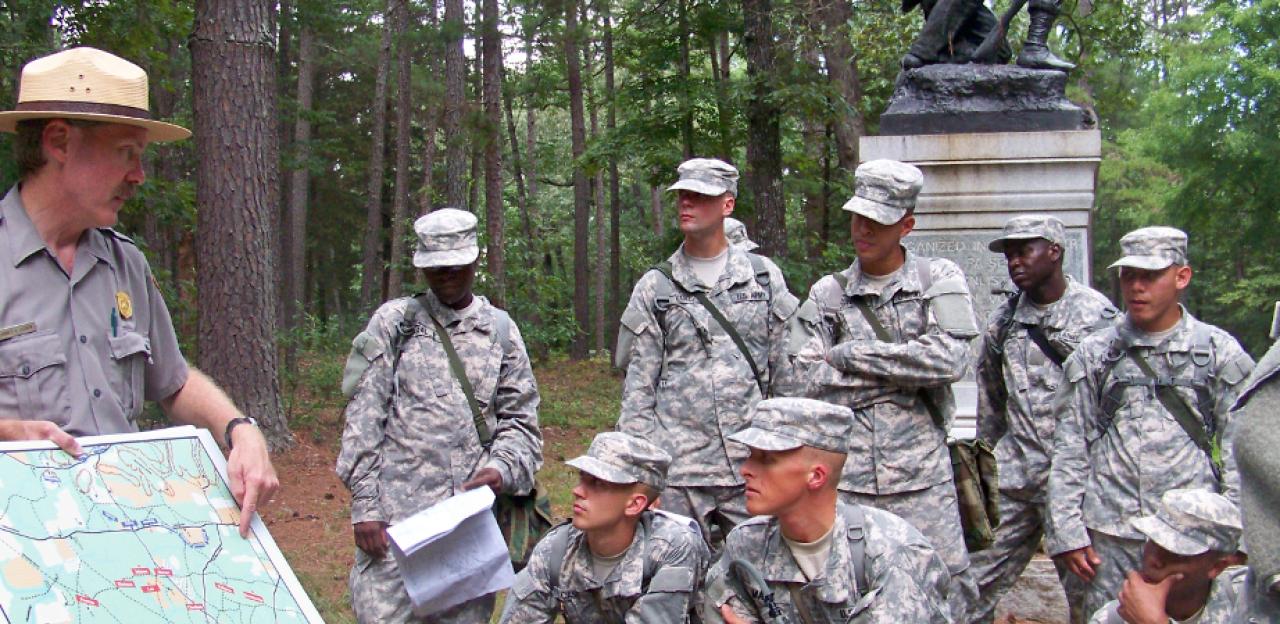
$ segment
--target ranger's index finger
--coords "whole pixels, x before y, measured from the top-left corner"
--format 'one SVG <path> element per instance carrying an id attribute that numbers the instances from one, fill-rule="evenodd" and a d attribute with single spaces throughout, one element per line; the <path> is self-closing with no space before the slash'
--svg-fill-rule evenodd
<path id="1" fill-rule="evenodd" d="M 257 508 L 257 496 L 258 484 L 246 479 L 245 488 L 241 510 L 241 514 L 239 528 L 239 532 L 242 538 L 248 538 L 250 530 L 250 525 Z"/>

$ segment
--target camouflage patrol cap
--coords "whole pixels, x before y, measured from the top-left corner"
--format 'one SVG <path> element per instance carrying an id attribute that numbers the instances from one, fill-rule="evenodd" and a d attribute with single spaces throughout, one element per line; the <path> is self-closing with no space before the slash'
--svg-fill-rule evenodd
<path id="1" fill-rule="evenodd" d="M 749 239 L 745 224 L 735 218 L 727 217 L 724 221 L 724 231 L 729 243 L 734 246 L 745 251 L 752 251 L 760 246 L 756 243 Z"/>
<path id="2" fill-rule="evenodd" d="M 667 473 L 671 460 L 670 455 L 647 440 L 620 432 L 609 431 L 598 434 L 594 439 L 586 454 L 564 463 L 610 483 L 622 484 L 643 483 L 660 492 L 666 487 Z"/>
<path id="3" fill-rule="evenodd" d="M 1148 270 L 1161 270 L 1174 265 L 1188 265 L 1187 247 L 1188 238 L 1186 233 L 1176 228 L 1161 226 L 1139 228 L 1121 237 L 1120 243 L 1123 255 L 1120 259 L 1112 263 L 1109 268 L 1130 267 Z"/>
<path id="4" fill-rule="evenodd" d="M 885 225 L 897 223 L 914 207 L 924 179 L 921 171 L 913 165 L 886 159 L 879 159 L 863 163 L 855 170 L 855 195 L 843 205 L 842 210 L 856 213 Z"/>
<path id="5" fill-rule="evenodd" d="M 1060 246 L 1065 245 L 1065 227 L 1061 220 L 1050 215 L 1034 214 L 1016 216 L 1008 220 L 1004 227 L 1002 236 L 990 242 L 988 246 L 989 250 L 996 253 L 1004 253 L 1006 241 L 1021 240 L 1042 239 Z"/>
<path id="6" fill-rule="evenodd" d="M 1164 493 L 1155 515 L 1136 518 L 1131 521 L 1134 528 L 1165 549 L 1178 555 L 1191 556 L 1211 551 L 1232 553 L 1237 550 L 1242 531 L 1241 517 L 1238 508 L 1222 495 L 1203 489 L 1175 489 Z"/>
<path id="7" fill-rule="evenodd" d="M 454 208 L 441 208 L 421 217 L 415 221 L 414 228 L 419 240 L 413 259 L 414 267 L 427 268 L 469 265 L 476 260 L 479 254 L 476 231 L 477 219 L 472 213 Z"/>
<path id="8" fill-rule="evenodd" d="M 848 408 L 818 400 L 803 398 L 784 397 L 767 399 L 757 403 L 748 428 L 728 436 L 728 439 L 755 448 L 768 451 L 784 451 L 806 446 L 839 453 L 848 453 L 849 433 L 854 413 Z"/>
<path id="9" fill-rule="evenodd" d="M 709 196 L 719 196 L 727 192 L 736 197 L 739 172 L 735 167 L 718 159 L 695 158 L 686 161 L 678 167 L 679 180 L 667 188 L 668 191 L 686 190 Z"/>

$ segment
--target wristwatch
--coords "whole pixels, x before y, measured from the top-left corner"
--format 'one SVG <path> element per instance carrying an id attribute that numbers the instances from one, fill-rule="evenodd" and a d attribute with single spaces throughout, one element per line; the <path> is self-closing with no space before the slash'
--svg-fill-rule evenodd
<path id="1" fill-rule="evenodd" d="M 258 423 L 253 417 L 238 417 L 229 421 L 226 426 L 224 434 L 224 439 L 228 452 L 233 448 L 232 437 L 232 432 L 234 428 L 242 424 L 248 424 L 256 427 Z"/>

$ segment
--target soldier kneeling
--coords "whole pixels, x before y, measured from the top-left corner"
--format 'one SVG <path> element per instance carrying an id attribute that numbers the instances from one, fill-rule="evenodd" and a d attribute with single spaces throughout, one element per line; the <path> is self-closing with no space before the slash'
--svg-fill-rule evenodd
<path id="1" fill-rule="evenodd" d="M 756 517 L 737 526 L 727 537 L 724 554 L 708 573 L 703 617 L 706 622 L 818 622 L 832 621 L 940 623 L 952 622 L 946 599 L 950 578 L 944 562 L 918 530 L 896 515 L 867 506 L 838 503 L 837 486 L 848 449 L 853 413 L 847 408 L 811 399 L 775 398 L 758 403 L 750 427 L 728 438 L 750 447 L 750 455 L 740 470 L 746 482 L 746 509 Z"/>
<path id="2" fill-rule="evenodd" d="M 504 624 L 552 623 L 560 613 L 567 624 L 686 623 L 710 553 L 697 525 L 691 518 L 649 509 L 666 485 L 670 455 L 648 441 L 621 432 L 605 432 L 597 435 L 586 455 L 565 462 L 579 470 L 579 483 L 573 490 L 573 522 L 554 529 L 535 548 L 527 567 L 517 575 L 500 622 Z"/>

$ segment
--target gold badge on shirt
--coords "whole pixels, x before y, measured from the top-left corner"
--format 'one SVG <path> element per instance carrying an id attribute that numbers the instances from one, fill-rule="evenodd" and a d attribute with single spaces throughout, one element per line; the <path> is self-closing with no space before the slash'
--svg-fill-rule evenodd
<path id="1" fill-rule="evenodd" d="M 118 291 L 116 294 L 116 304 L 121 318 L 127 320 L 132 318 L 133 314 L 132 302 L 130 297 L 125 291 Z"/>

